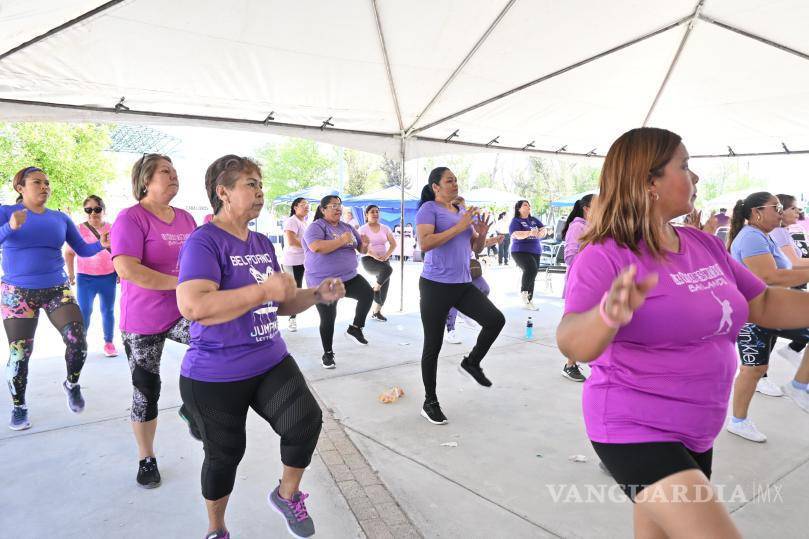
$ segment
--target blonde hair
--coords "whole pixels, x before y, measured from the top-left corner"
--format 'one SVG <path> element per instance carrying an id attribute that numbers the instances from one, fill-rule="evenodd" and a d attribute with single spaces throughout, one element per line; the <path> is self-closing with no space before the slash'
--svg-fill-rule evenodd
<path id="1" fill-rule="evenodd" d="M 161 160 L 165 160 L 172 164 L 171 159 L 165 155 L 153 153 L 144 154 L 144 155 L 134 163 L 132 170 L 132 193 L 135 199 L 139 201 L 143 199 L 147 193 L 147 185 Z"/>
<path id="2" fill-rule="evenodd" d="M 612 145 L 607 153 L 601 172 L 598 203 L 591 215 L 589 229 L 581 239 L 581 245 L 603 242 L 607 238 L 611 238 L 619 245 L 639 254 L 639 244 L 642 239 L 654 257 L 662 258 L 661 233 L 652 216 L 654 202 L 651 197 L 649 188 L 653 180 L 663 175 L 663 170 L 674 154 L 682 139 L 679 135 L 664 129 L 643 127 L 631 130 L 620 136 Z"/>

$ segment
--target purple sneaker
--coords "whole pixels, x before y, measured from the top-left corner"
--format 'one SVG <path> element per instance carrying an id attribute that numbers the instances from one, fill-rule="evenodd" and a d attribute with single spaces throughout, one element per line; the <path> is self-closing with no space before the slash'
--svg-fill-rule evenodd
<path id="1" fill-rule="evenodd" d="M 314 535 L 315 531 L 313 522 L 307 511 L 304 501 L 309 495 L 300 491 L 294 494 L 292 500 L 286 500 L 279 495 L 280 482 L 278 486 L 268 496 L 268 501 L 271 507 L 285 519 L 288 530 L 293 537 L 304 538 Z"/>

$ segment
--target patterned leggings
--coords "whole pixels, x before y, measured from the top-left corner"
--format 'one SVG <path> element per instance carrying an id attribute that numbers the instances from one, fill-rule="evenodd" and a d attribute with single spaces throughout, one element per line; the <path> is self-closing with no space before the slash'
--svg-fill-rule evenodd
<path id="1" fill-rule="evenodd" d="M 0 287 L 0 311 L 2 315 L 4 328 L 9 342 L 10 353 L 6 369 L 6 378 L 14 406 L 25 405 L 29 361 L 33 351 L 33 345 L 40 309 L 44 309 L 50 321 L 59 331 L 66 347 L 65 358 L 68 382 L 77 383 L 86 358 L 87 348 L 85 332 L 81 313 L 68 283 L 54 287 L 39 289 L 24 288 L 2 283 Z"/>
<path id="2" fill-rule="evenodd" d="M 147 335 L 125 332 L 121 333 L 132 377 L 133 391 L 133 401 L 131 409 L 131 420 L 137 422 L 146 422 L 157 418 L 158 412 L 158 403 L 161 385 L 159 369 L 163 348 L 167 338 L 181 344 L 188 344 L 190 340 L 189 328 L 190 322 L 180 317 L 168 331 L 156 334 Z"/>

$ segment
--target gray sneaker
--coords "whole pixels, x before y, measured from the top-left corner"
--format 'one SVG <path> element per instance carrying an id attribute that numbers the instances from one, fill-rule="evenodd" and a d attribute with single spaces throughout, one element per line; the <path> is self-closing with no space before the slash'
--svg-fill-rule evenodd
<path id="1" fill-rule="evenodd" d="M 294 494 L 292 500 L 286 500 L 279 495 L 280 482 L 278 486 L 268 495 L 268 501 L 271 507 L 285 519 L 288 530 L 292 536 L 302 538 L 314 536 L 315 530 L 313 522 L 307 511 L 304 501 L 309 495 L 300 491 Z"/>
<path id="2" fill-rule="evenodd" d="M 67 403 L 70 410 L 74 413 L 81 413 L 85 407 L 85 402 L 81 392 L 80 384 L 75 384 L 71 389 L 67 385 L 67 381 L 63 381 L 62 387 L 67 397 Z"/>
<path id="3" fill-rule="evenodd" d="M 13 430 L 24 430 L 30 428 L 31 424 L 28 418 L 28 411 L 26 406 L 12 406 L 11 417 L 9 424 L 9 428 Z"/>

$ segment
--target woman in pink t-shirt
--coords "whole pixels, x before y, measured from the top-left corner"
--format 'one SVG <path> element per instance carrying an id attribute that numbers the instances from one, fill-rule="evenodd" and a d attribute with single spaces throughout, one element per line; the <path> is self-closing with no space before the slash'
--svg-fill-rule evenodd
<path id="1" fill-rule="evenodd" d="M 116 357 L 118 353 L 113 343 L 114 319 L 114 310 L 117 286 L 117 275 L 113 266 L 110 250 L 105 249 L 92 257 L 76 259 L 76 255 L 72 248 L 65 246 L 65 259 L 70 285 L 77 285 L 77 299 L 84 319 L 85 331 L 89 331 L 90 320 L 95 296 L 99 296 L 104 338 L 103 352 L 108 357 Z M 103 234 L 111 232 L 111 225 L 104 220 L 106 207 L 102 199 L 94 194 L 84 199 L 83 208 L 87 216 L 87 221 L 79 225 L 78 230 L 86 243 L 95 243 Z"/>
<path id="2" fill-rule="evenodd" d="M 364 211 L 366 222 L 358 231 L 369 238 L 368 252 L 361 259 L 364 269 L 376 277 L 376 282 L 373 287 L 374 295 L 374 304 L 371 319 L 377 321 L 386 322 L 387 318 L 380 312 L 385 302 L 390 282 L 390 277 L 393 270 L 390 264 L 389 260 L 397 245 L 396 241 L 389 227 L 379 222 L 379 208 L 375 205 L 369 205 Z"/>
<path id="3" fill-rule="evenodd" d="M 725 508 L 717 499 L 710 483 L 714 440 L 724 426 L 737 360 L 734 340 L 746 320 L 769 327 L 796 328 L 809 325 L 809 294 L 782 288 L 770 288 L 730 256 L 720 240 L 695 228 L 671 226 L 670 220 L 692 212 L 698 177 L 688 169 L 688 154 L 678 135 L 664 129 L 638 128 L 621 135 L 609 149 L 602 167 L 599 199 L 569 279 L 564 315 L 556 332 L 559 349 L 567 357 L 591 364 L 591 373 L 583 388 L 583 411 L 588 436 L 607 470 L 634 502 L 635 537 L 741 537 Z"/>
<path id="4" fill-rule="evenodd" d="M 122 337 L 132 376 L 133 396 L 131 419 L 139 453 L 138 485 L 144 488 L 157 488 L 161 481 L 155 457 L 154 445 L 161 383 L 159 371 L 163 348 L 167 339 L 184 344 L 189 344 L 189 321 L 182 317 L 177 305 L 175 290 L 178 282 L 180 248 L 196 227 L 193 217 L 187 212 L 169 205 L 179 190 L 178 175 L 169 157 L 158 154 L 146 154 L 132 166 L 132 193 L 138 203 L 120 212 L 112 228 L 111 237 L 113 264 L 121 280 L 122 291 L 120 324 Z M 181 407 L 180 414 L 185 420 L 187 416 Z"/>
<path id="5" fill-rule="evenodd" d="M 307 226 L 307 217 L 310 209 L 308 201 L 301 196 L 293 200 L 290 211 L 290 216 L 285 220 L 283 229 L 285 241 L 282 263 L 284 271 L 293 274 L 297 287 L 302 289 L 304 273 L 304 251 L 301 243 Z M 289 332 L 297 332 L 296 315 L 290 315 L 288 323 Z"/>

